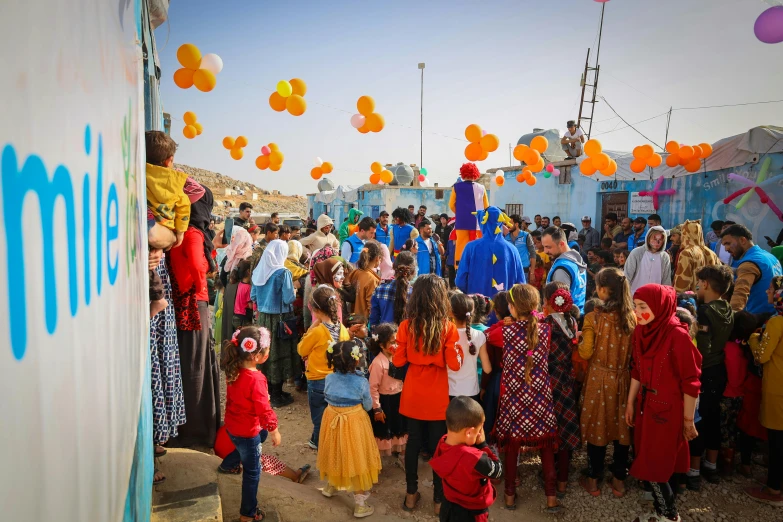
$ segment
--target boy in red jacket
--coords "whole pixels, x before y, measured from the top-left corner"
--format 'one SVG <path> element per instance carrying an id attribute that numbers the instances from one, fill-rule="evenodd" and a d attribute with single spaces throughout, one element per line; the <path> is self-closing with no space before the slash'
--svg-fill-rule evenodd
<path id="1" fill-rule="evenodd" d="M 433 457 L 429 462 L 434 471 L 442 478 L 444 496 L 439 515 L 440 522 L 488 522 L 488 508 L 496 499 L 496 490 L 488 480 L 501 478 L 502 472 L 502 464 L 486 443 L 483 429 L 484 413 L 480 405 L 470 397 L 458 396 L 451 400 L 446 412 L 447 434 L 440 441 Z"/>

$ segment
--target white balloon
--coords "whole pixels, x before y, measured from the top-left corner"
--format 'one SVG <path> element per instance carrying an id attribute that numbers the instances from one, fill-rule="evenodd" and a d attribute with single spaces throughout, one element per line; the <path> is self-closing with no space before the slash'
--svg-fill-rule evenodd
<path id="1" fill-rule="evenodd" d="M 364 115 L 358 114 L 354 114 L 351 118 L 351 124 L 354 128 L 358 129 L 362 127 L 365 123 L 366 119 Z"/>
<path id="2" fill-rule="evenodd" d="M 320 157 L 316 157 L 315 160 L 315 165 L 316 167 L 320 167 L 323 163 L 323 161 Z"/>
<path id="3" fill-rule="evenodd" d="M 223 66 L 223 62 L 221 58 L 217 55 L 213 53 L 203 55 L 201 62 L 201 68 L 209 71 L 216 75 L 222 71 Z"/>

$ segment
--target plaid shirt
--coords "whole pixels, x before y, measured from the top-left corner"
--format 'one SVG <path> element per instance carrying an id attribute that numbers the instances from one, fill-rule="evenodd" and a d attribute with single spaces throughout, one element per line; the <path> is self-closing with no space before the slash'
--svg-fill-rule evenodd
<path id="1" fill-rule="evenodd" d="M 375 289 L 371 299 L 371 304 L 370 323 L 371 327 L 387 322 L 394 323 L 394 302 L 396 287 L 396 280 L 391 280 L 382 283 Z"/>

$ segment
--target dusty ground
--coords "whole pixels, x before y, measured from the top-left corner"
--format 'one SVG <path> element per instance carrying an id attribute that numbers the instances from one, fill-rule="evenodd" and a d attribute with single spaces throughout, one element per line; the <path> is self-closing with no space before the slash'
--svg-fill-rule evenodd
<path id="1" fill-rule="evenodd" d="M 346 492 L 331 500 L 313 493 L 324 486 L 316 471 L 316 452 L 305 445 L 312 431 L 306 395 L 287 388 L 296 398 L 293 404 L 278 411 L 283 444 L 277 448 L 265 444 L 264 451 L 276 455 L 294 469 L 309 463 L 314 470 L 302 486 L 278 477 L 263 476 L 259 492 L 260 505 L 276 510 L 282 522 L 316 520 L 327 522 L 352 519 L 352 499 Z M 568 494 L 562 502 L 566 510 L 558 515 L 549 515 L 543 512 L 545 505 L 543 489 L 539 482 L 540 461 L 534 455 L 527 456 L 520 469 L 521 484 L 518 490 L 517 511 L 508 511 L 502 508 L 502 485 L 499 499 L 490 509 L 490 521 L 498 522 L 539 521 L 590 521 L 625 522 L 651 510 L 651 506 L 640 500 L 641 490 L 629 479 L 629 494 L 623 499 L 615 499 L 606 485 L 600 498 L 592 498 L 577 485 L 579 470 L 587 466 L 584 451 L 574 456 Z M 705 483 L 701 493 L 688 492 L 677 500 L 683 520 L 690 522 L 783 521 L 783 510 L 756 503 L 745 496 L 742 489 L 754 483 L 738 475 L 715 486 Z M 400 509 L 405 491 L 404 471 L 390 458 L 383 458 L 383 469 L 378 486 L 374 488 L 369 502 L 376 507 L 376 513 L 368 519 L 381 522 L 402 520 L 437 521 L 433 513 L 431 471 L 427 464 L 420 460 L 419 475 L 422 500 L 414 513 L 407 513 Z M 241 478 L 220 476 L 224 521 L 238 520 Z M 754 464 L 754 473 L 757 480 L 764 480 L 766 469 Z"/>

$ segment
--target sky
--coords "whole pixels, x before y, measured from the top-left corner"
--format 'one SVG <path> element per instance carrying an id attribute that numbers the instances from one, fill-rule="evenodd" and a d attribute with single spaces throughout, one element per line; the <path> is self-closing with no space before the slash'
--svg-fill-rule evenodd
<path id="1" fill-rule="evenodd" d="M 473 122 L 499 137 L 501 146 L 478 166 L 481 170 L 509 165 L 509 146 L 534 128 L 565 128 L 565 121 L 577 118 L 581 93 L 580 80 L 588 47 L 594 55 L 602 4 L 590 0 L 487 1 L 429 0 L 301 2 L 172 0 L 167 21 L 154 32 L 162 65 L 161 93 L 164 110 L 172 115 L 172 135 L 180 145 L 175 161 L 251 182 L 265 189 L 301 195 L 318 191 L 310 173 L 317 156 L 335 165 L 331 178 L 338 186 L 368 183 L 371 162 L 419 164 L 421 155 L 431 181 L 450 186 L 464 161 L 465 127 Z M 666 116 L 635 124 L 674 109 L 783 99 L 783 46 L 759 43 L 753 32 L 754 20 L 776 0 L 609 0 L 606 4 L 601 50 L 598 94 L 651 141 L 627 127 L 602 100 L 596 105 L 593 132 L 607 150 L 628 150 L 645 143 L 665 144 Z M 713 142 L 760 125 L 783 125 L 783 102 L 731 107 L 673 111 L 668 137 L 683 143 Z M 173 83 L 178 46 L 193 42 L 203 54 L 216 53 L 224 60 L 214 91 L 182 90 Z M 273 111 L 267 102 L 278 81 L 299 77 L 307 83 L 307 112 L 299 117 Z M 381 133 L 361 134 L 349 125 L 359 96 L 372 95 L 387 124 Z M 261 146 L 275 141 L 286 157 L 280 172 L 260 171 L 254 166 Z M 221 144 L 224 136 L 247 136 L 244 159 L 235 162 Z M 182 113 L 193 110 L 205 131 L 191 141 L 182 136 Z M 421 75 L 416 64 L 424 61 L 423 150 L 419 146 Z"/>

